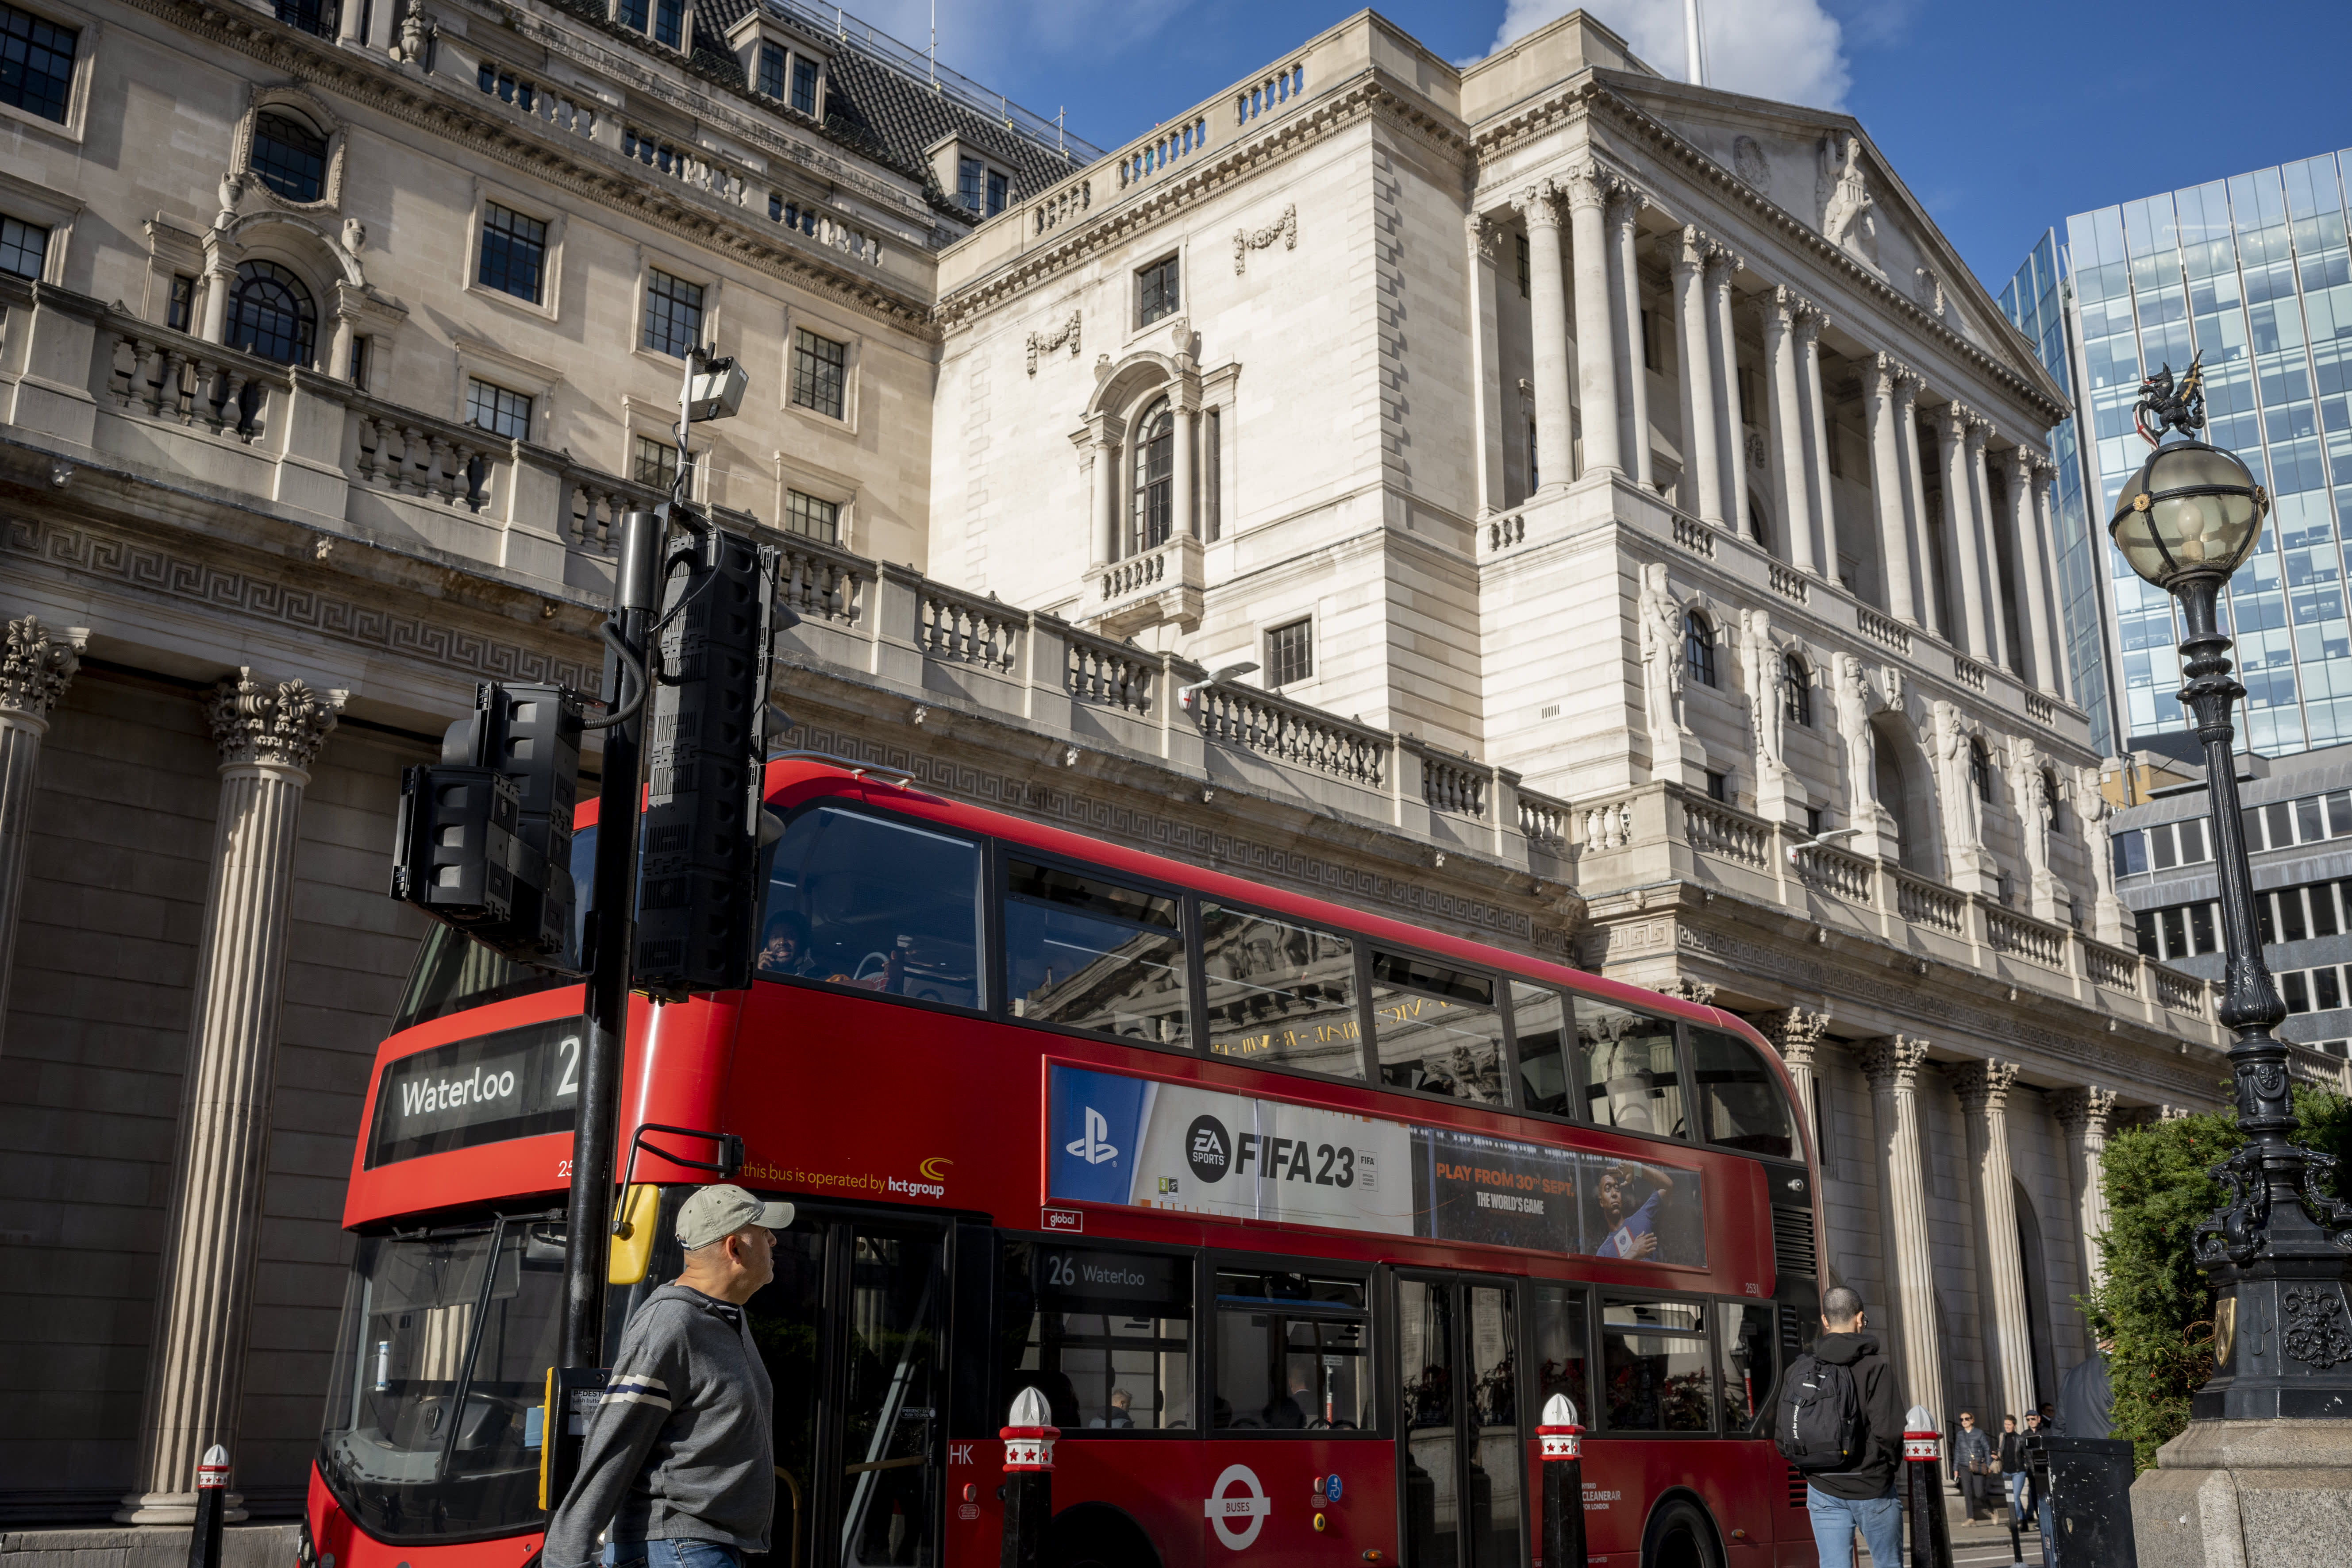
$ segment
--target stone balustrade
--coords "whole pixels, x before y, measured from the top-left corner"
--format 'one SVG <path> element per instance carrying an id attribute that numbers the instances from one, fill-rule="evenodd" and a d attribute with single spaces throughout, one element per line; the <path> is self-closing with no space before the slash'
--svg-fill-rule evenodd
<path id="1" fill-rule="evenodd" d="M 1189 534 L 1179 534 L 1153 547 L 1120 560 L 1090 566 L 1087 580 L 1092 590 L 1083 618 L 1087 624 L 1115 637 L 1131 635 L 1151 626 L 1170 622 L 1188 626 L 1198 623 L 1202 612 L 1205 573 L 1203 542 Z"/>

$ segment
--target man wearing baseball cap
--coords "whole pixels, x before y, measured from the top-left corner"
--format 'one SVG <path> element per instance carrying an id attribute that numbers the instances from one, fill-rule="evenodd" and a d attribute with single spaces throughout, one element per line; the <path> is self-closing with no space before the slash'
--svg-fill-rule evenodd
<path id="1" fill-rule="evenodd" d="M 750 1335 L 742 1305 L 773 1277 L 773 1232 L 790 1226 L 793 1205 L 762 1199 L 734 1184 L 701 1186 L 679 1206 L 676 1234 L 685 1252 L 681 1275 L 647 1296 L 627 1323 L 607 1387 L 589 1423 L 577 1479 L 550 1521 L 541 1556 L 546 1568 L 583 1568 L 599 1558 L 598 1535 L 609 1531 L 600 1560 L 617 1568 L 740 1568 L 743 1553 L 769 1552 L 774 1494 L 771 1382 Z"/>

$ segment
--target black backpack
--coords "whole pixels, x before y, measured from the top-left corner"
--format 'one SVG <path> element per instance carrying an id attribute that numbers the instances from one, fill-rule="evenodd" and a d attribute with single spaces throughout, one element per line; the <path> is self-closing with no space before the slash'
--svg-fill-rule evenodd
<path id="1" fill-rule="evenodd" d="M 1775 1422 L 1775 1443 L 1782 1456 L 1801 1472 L 1814 1473 L 1843 1469 L 1854 1460 L 1862 1447 L 1864 1421 L 1859 1381 L 1853 1367 L 1828 1363 L 1808 1353 L 1795 1359 L 1783 1381 Z"/>

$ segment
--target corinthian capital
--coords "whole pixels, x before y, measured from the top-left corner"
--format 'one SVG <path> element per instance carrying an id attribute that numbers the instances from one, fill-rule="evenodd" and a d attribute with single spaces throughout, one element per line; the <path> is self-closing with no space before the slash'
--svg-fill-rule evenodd
<path id="1" fill-rule="evenodd" d="M 7 623 L 0 650 L 0 710 L 44 720 L 63 694 L 78 670 L 80 654 L 87 647 L 89 628 L 75 627 L 55 632 L 29 615 Z"/>
<path id="2" fill-rule="evenodd" d="M 1791 1007 L 1757 1016 L 1750 1020 L 1792 1069 L 1806 1069 L 1813 1067 L 1816 1051 L 1830 1022 L 1830 1015 L 1800 1007 Z"/>
<path id="3" fill-rule="evenodd" d="M 1556 181 L 1545 180 L 1528 185 L 1509 197 L 1509 205 L 1530 227 L 1557 227 L 1559 222 L 1559 191 Z"/>
<path id="4" fill-rule="evenodd" d="M 266 763 L 307 768 L 334 725 L 349 693 L 341 689 L 319 691 L 299 679 L 272 683 L 256 680 L 250 668 L 240 668 L 235 679 L 225 679 L 205 700 L 206 716 L 225 764 Z"/>
<path id="5" fill-rule="evenodd" d="M 2053 1098 L 2053 1110 L 2063 1130 L 2074 1138 L 2088 1137 L 2103 1141 L 2108 1131 L 2117 1100 L 2116 1092 L 2092 1085 L 2065 1089 Z"/>
<path id="6" fill-rule="evenodd" d="M 1601 207 L 1617 184 L 1615 177 L 1597 163 L 1588 162 L 1573 165 L 1566 171 L 1562 183 L 1567 202 L 1571 208 Z"/>
<path id="7" fill-rule="evenodd" d="M 2006 1097 L 2019 1077 L 2020 1064 L 1992 1058 L 1952 1064 L 1942 1069 L 1965 1110 L 1972 1116 L 1998 1113 L 2004 1109 Z"/>
<path id="8" fill-rule="evenodd" d="M 1865 1042 L 1856 1051 L 1857 1063 L 1874 1091 L 1886 1090 L 1906 1095 L 1913 1091 L 1918 1068 L 1926 1061 L 1929 1047 L 1928 1042 L 1919 1037 L 1896 1035 L 1884 1037 Z"/>
<path id="9" fill-rule="evenodd" d="M 1686 225 L 1679 231 L 1679 243 L 1670 247 L 1669 264 L 1676 272 L 1690 272 L 1701 269 L 1717 248 L 1714 240 L 1696 225 Z"/>

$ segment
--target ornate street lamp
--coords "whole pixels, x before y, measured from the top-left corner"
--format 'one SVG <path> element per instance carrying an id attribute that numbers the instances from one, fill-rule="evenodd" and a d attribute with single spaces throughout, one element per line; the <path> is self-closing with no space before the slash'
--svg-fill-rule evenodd
<path id="1" fill-rule="evenodd" d="M 2352 1331 L 2340 1287 L 2352 1241 L 2352 1207 L 2318 1192 L 2314 1181 L 2334 1167 L 2334 1158 L 2294 1146 L 2288 1049 L 2272 1032 L 2287 1015 L 2260 946 L 2234 771 L 2232 706 L 2246 691 L 2231 675 L 2230 639 L 2217 629 L 2219 591 L 2255 547 L 2270 498 L 2237 457 L 2193 437 L 2205 425 L 2200 355 L 2176 388 L 2168 367 L 2143 384 L 2135 423 L 2155 450 L 2124 488 L 2109 526 L 2112 539 L 2137 574 L 2178 598 L 2189 635 L 2179 644 L 2187 682 L 2179 692 L 2204 748 L 2227 964 L 2226 992 L 2218 1016 L 2235 1035 L 2229 1052 L 2244 1146 L 2213 1172 L 2230 1188 L 2230 1204 L 2200 1226 L 2194 1254 L 2216 1287 L 2215 1373 L 2191 1402 L 2194 1421 L 2311 1417 L 2352 1415 Z"/>

